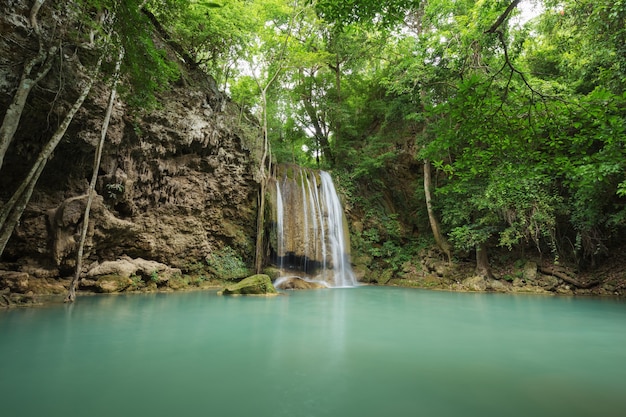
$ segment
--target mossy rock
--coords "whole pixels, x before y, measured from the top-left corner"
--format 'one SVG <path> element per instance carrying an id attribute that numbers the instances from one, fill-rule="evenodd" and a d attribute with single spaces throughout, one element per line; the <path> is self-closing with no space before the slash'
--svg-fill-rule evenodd
<path id="1" fill-rule="evenodd" d="M 268 276 L 273 280 L 275 280 L 280 277 L 281 273 L 281 269 L 274 267 L 267 267 L 263 269 L 263 273 Z"/>
<path id="2" fill-rule="evenodd" d="M 95 282 L 95 287 L 98 292 L 107 293 L 111 293 L 122 292 L 133 284 L 133 281 L 129 278 L 124 276 L 116 275 L 105 275 L 98 278 Z"/>
<path id="3" fill-rule="evenodd" d="M 387 284 L 393 277 L 394 271 L 391 269 L 387 269 L 381 272 L 377 277 L 376 280 L 378 284 L 383 285 Z"/>
<path id="4" fill-rule="evenodd" d="M 185 288 L 189 286 L 189 277 L 176 274 L 169 279 L 166 286 L 173 290 L 179 290 Z"/>
<path id="5" fill-rule="evenodd" d="M 258 274 L 246 278 L 239 282 L 229 286 L 220 291 L 219 294 L 224 295 L 256 295 L 277 294 L 277 291 L 273 285 L 269 276 L 264 274 Z"/>
<path id="6" fill-rule="evenodd" d="M 463 280 L 462 284 L 467 290 L 472 291 L 477 291 L 482 292 L 487 290 L 487 281 L 484 277 L 480 276 L 473 276 Z"/>

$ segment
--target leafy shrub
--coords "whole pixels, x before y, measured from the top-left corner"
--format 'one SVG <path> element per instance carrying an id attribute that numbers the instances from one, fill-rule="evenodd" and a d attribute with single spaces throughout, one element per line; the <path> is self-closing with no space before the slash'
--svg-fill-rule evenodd
<path id="1" fill-rule="evenodd" d="M 226 246 L 218 251 L 213 252 L 206 257 L 206 261 L 209 271 L 219 278 L 228 280 L 239 279 L 251 275 L 251 272 L 236 251 L 229 246 Z"/>

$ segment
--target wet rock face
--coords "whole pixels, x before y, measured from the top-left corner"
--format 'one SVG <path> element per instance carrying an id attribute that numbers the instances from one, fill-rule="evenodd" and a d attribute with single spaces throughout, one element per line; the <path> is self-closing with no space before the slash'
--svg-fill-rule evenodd
<path id="1" fill-rule="evenodd" d="M 252 259 L 257 186 L 253 176 L 255 170 L 250 150 L 246 146 L 247 138 L 230 126 L 236 126 L 235 110 L 229 102 L 212 102 L 203 90 L 176 89 L 162 98 L 163 109 L 147 114 L 138 126 L 129 126 L 128 120 L 122 120 L 127 125 L 117 147 L 112 147 L 103 162 L 107 172 L 100 177 L 99 190 L 105 201 L 119 217 L 133 222 L 138 230 L 135 241 L 128 243 L 127 252 L 133 256 L 139 256 L 179 267 L 186 263 L 204 259 L 211 251 L 228 245 L 248 259 Z"/>
<path id="2" fill-rule="evenodd" d="M 184 269 L 189 264 L 201 262 L 213 251 L 229 246 L 247 262 L 253 259 L 257 193 L 258 189 L 255 146 L 259 132 L 258 126 L 241 117 L 240 110 L 216 89 L 215 82 L 206 75 L 185 73 L 185 83 L 179 82 L 158 97 L 158 109 L 149 111 L 132 109 L 121 99 L 114 106 L 96 186 L 97 198 L 93 205 L 85 254 L 85 265 L 117 260 L 125 256 L 157 261 L 170 266 Z M 74 265 L 83 217 L 88 180 L 92 174 L 93 156 L 109 94 L 109 85 L 96 84 L 45 169 L 19 225 L 3 254 L 1 268 L 22 271 L 27 266 L 55 271 L 55 276 L 69 276 Z M 74 96 L 69 90 L 55 99 L 61 64 L 55 63 L 50 73 L 41 83 L 45 88 L 34 89 L 14 140 L 6 155 L 0 174 L 0 207 L 6 202 L 22 180 L 42 146 L 50 137 Z M 0 14 L 0 55 L 2 64 L 0 68 L 0 109 L 5 109 L 11 101 L 21 73 L 21 63 L 38 48 L 23 49 L 14 45 L 28 45 L 29 32 L 15 25 L 22 24 L 31 4 L 25 1 L 11 1 Z M 69 89 L 75 76 L 85 76 L 63 61 L 63 87 Z M 40 14 L 42 29 L 54 25 L 44 19 L 58 17 L 45 9 Z"/>

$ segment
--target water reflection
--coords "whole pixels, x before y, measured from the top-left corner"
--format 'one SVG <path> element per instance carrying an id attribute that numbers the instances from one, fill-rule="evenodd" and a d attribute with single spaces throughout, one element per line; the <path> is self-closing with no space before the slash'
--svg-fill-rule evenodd
<path id="1" fill-rule="evenodd" d="M 626 407 L 626 368 L 618 365 L 626 361 L 626 302 L 548 297 L 445 293 L 400 289 L 364 287 L 295 292 L 272 298 L 219 297 L 210 292 L 81 298 L 76 304 L 0 312 L 0 390 L 4 415 L 29 416 L 223 415 L 228 416 L 376 416 L 380 415 L 475 416 L 620 416 Z M 68 408 L 68 395 L 75 404 Z"/>

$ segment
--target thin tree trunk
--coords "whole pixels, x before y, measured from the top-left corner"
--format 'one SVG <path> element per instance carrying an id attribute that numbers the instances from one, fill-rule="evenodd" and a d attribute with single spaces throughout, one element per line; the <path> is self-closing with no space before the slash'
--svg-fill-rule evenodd
<path id="1" fill-rule="evenodd" d="M 486 243 L 482 243 L 476 246 L 476 275 L 488 278 L 493 278 L 493 276 L 489 262 L 488 255 L 487 247 Z"/>
<path id="2" fill-rule="evenodd" d="M 268 126 L 267 115 L 267 92 L 282 70 L 284 65 L 283 59 L 286 52 L 288 41 L 291 35 L 291 29 L 295 19 L 302 11 L 298 11 L 290 20 L 288 28 L 288 35 L 283 44 L 278 59 L 278 67 L 272 76 L 262 88 L 258 78 L 253 74 L 254 79 L 261 92 L 263 125 L 262 123 L 263 137 L 263 152 L 260 164 L 260 185 L 258 203 L 256 244 L 255 253 L 255 272 L 260 274 L 264 260 L 263 249 L 265 222 L 264 223 L 265 203 L 265 196 L 268 178 L 265 171 L 265 163 L 269 150 Z"/>
<path id="3" fill-rule="evenodd" d="M 2 207 L 2 212 L 0 212 L 0 256 L 1 256 L 11 235 L 32 195 L 32 192 L 48 160 L 51 156 L 56 147 L 63 137 L 77 111 L 79 110 L 90 91 L 94 82 L 102 61 L 102 56 L 98 62 L 93 74 L 83 89 L 80 95 L 66 115 L 63 121 L 47 144 L 44 146 L 29 173 L 7 204 Z"/>
<path id="4" fill-rule="evenodd" d="M 259 205 L 257 217 L 257 233 L 256 240 L 255 263 L 255 273 L 260 274 L 262 269 L 264 258 L 263 248 L 264 236 L 264 223 L 265 201 L 265 195 L 266 189 L 265 185 L 266 181 L 262 180 L 260 187 L 259 194 Z"/>
<path id="5" fill-rule="evenodd" d="M 424 190 L 427 210 L 429 221 L 434 238 L 437 245 L 446 256 L 448 262 L 451 262 L 451 247 L 441 232 L 439 223 L 436 217 L 432 205 L 431 186 L 431 166 L 430 161 L 426 159 L 424 162 Z"/>
<path id="6" fill-rule="evenodd" d="M 4 158 L 17 129 L 28 97 L 33 87 L 44 77 L 45 77 L 51 68 L 57 48 L 56 45 L 46 50 L 43 45 L 37 19 L 38 12 L 45 0 L 36 0 L 31 10 L 30 17 L 30 23 L 33 30 L 38 37 L 40 46 L 38 54 L 25 64 L 20 81 L 11 103 L 5 113 L 0 130 L 0 168 L 2 167 Z M 39 71 L 33 76 L 30 75 L 36 66 L 40 66 Z"/>
<path id="7" fill-rule="evenodd" d="M 423 171 L 424 191 L 428 217 L 432 232 L 436 243 L 439 248 L 446 256 L 448 263 L 451 263 L 451 246 L 441 232 L 440 224 L 434 212 L 432 202 L 432 173 L 430 160 L 424 158 L 423 165 Z M 418 35 L 422 34 L 424 28 L 423 23 L 424 13 L 427 0 L 422 0 L 416 13 L 416 19 L 417 24 L 416 31 Z M 425 102 L 426 104 L 426 93 L 423 87 L 420 90 L 420 105 L 422 113 L 426 116 Z M 426 137 L 428 118 L 423 122 L 421 136 Z"/>
<path id="8" fill-rule="evenodd" d="M 95 152 L 92 177 L 89 186 L 88 193 L 88 197 L 85 209 L 81 231 L 81 235 L 77 252 L 77 259 L 75 273 L 70 286 L 65 302 L 74 302 L 76 297 L 76 290 L 78 286 L 82 268 L 84 248 L 88 229 L 91 205 L 95 196 L 95 189 L 105 140 L 116 96 L 117 83 L 119 79 L 120 68 L 124 55 L 124 49 L 120 47 L 120 52 L 116 64 L 111 90 L 109 102 L 102 125 L 100 141 L 97 145 Z"/>
<path id="9" fill-rule="evenodd" d="M 12 210 L 7 210 L 6 213 L 7 221 L 0 225 L 0 256 L 1 256 L 15 228 L 19 223 L 19 221 L 32 195 L 35 185 L 45 166 L 45 163 L 38 163 L 33 168 L 33 178 L 36 178 L 29 182 L 24 181 L 23 184 L 22 193 L 16 198 Z"/>
<path id="10" fill-rule="evenodd" d="M 263 251 L 264 233 L 265 196 L 267 181 L 267 176 L 265 172 L 265 163 L 268 153 L 268 146 L 267 109 L 267 90 L 272 81 L 275 79 L 277 74 L 276 73 L 261 92 L 263 117 L 263 152 L 260 165 L 260 180 L 259 197 L 257 219 L 257 231 L 255 253 L 255 273 L 261 273 L 264 259 Z"/>
<path id="11" fill-rule="evenodd" d="M 313 125 L 315 133 L 314 136 L 319 144 L 323 154 L 326 160 L 332 163 L 334 162 L 333 153 L 331 149 L 329 140 L 328 139 L 328 134 L 324 132 L 321 124 L 310 98 L 312 94 L 312 90 L 306 97 L 302 97 L 301 101 Z"/>
<path id="12" fill-rule="evenodd" d="M 337 143 L 343 140 L 342 133 L 342 102 L 343 98 L 342 96 L 341 71 L 341 67 L 342 63 L 339 55 L 337 52 L 336 57 L 336 61 L 335 82 L 337 93 L 337 116 L 335 122 L 335 133 L 337 137 L 334 142 Z M 332 164 L 336 163 L 334 156 L 330 151 L 330 145 L 328 142 L 328 138 L 327 135 L 324 139 L 329 153 L 328 158 Z M 337 146 L 335 146 L 335 150 L 337 150 Z"/>

